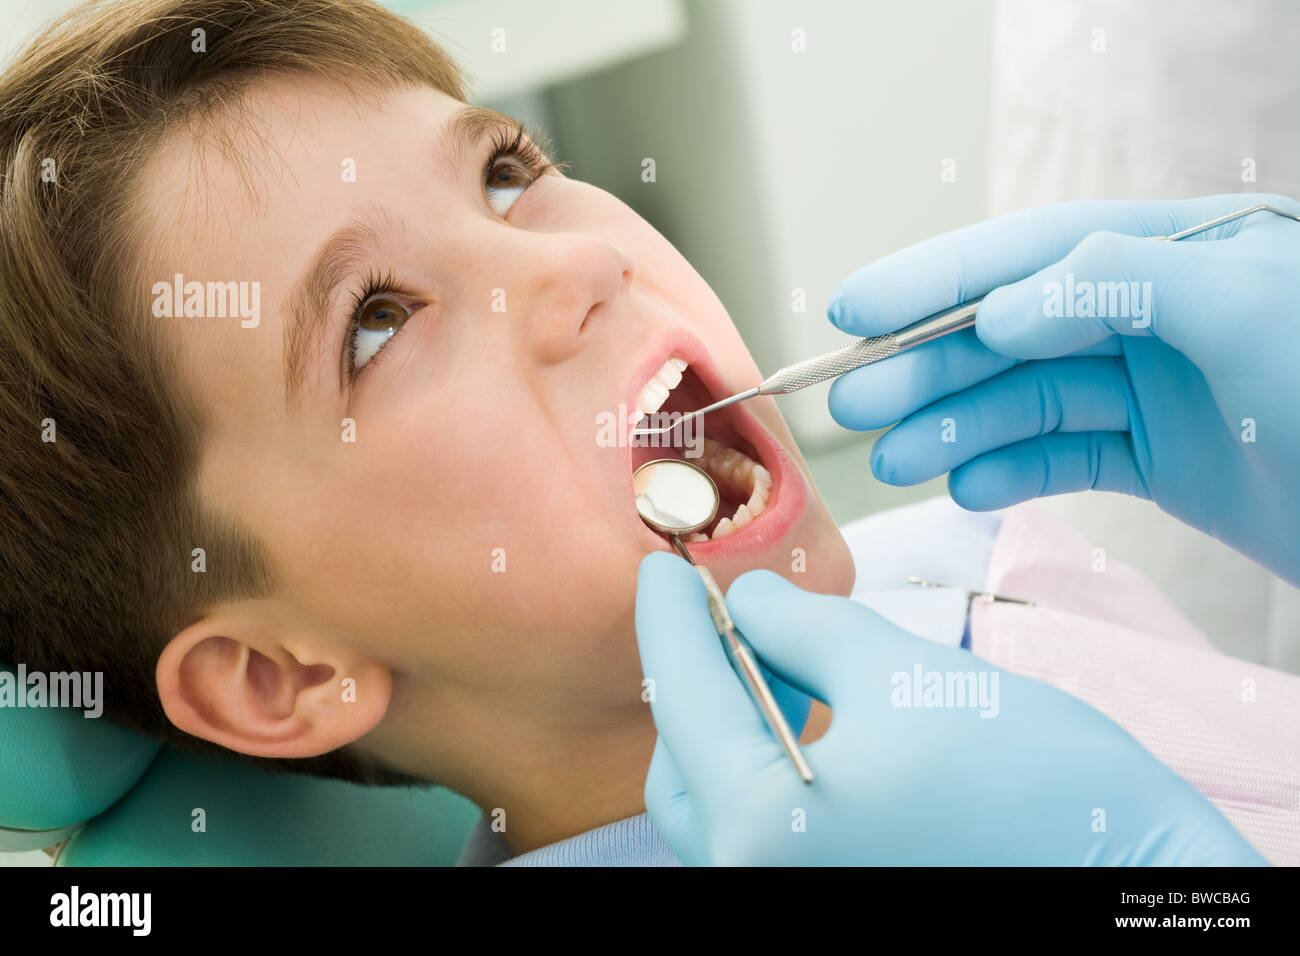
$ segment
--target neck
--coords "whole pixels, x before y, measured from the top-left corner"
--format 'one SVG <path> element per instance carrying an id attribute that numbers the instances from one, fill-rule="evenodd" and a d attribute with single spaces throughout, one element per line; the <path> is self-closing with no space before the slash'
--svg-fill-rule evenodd
<path id="1" fill-rule="evenodd" d="M 445 785 L 476 803 L 500 833 L 515 856 L 644 811 L 644 784 L 657 737 L 649 705 L 635 699 L 618 707 L 567 707 L 548 712 L 515 700 L 500 700 L 451 720 L 445 697 L 437 717 L 420 721 L 416 726 L 445 728 L 439 742 L 450 746 L 437 755 L 411 754 L 399 763 L 416 768 L 414 772 Z M 472 745 L 472 753 L 455 750 L 456 744 Z M 405 738 L 419 740 L 423 734 Z"/>

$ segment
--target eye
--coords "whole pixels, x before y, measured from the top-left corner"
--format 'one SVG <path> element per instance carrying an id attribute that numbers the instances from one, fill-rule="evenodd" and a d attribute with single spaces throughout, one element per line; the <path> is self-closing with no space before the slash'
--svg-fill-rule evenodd
<path id="1" fill-rule="evenodd" d="M 485 192 L 489 205 L 496 214 L 505 216 L 514 203 L 535 180 L 536 175 L 516 159 L 504 157 L 495 162 L 490 168 L 484 184 Z"/>
<path id="2" fill-rule="evenodd" d="M 409 318 L 411 313 L 402 305 L 393 299 L 380 296 L 367 301 L 356 311 L 350 333 L 349 366 L 349 379 L 353 379 L 388 343 L 397 333 Z"/>
<path id="3" fill-rule="evenodd" d="M 537 138 L 527 136 L 521 123 L 512 128 L 502 129 L 493 138 L 491 152 L 483 168 L 483 185 L 485 198 L 493 212 L 504 217 L 519 197 L 549 169 L 565 165 L 550 163 L 542 146 L 538 146 Z"/>

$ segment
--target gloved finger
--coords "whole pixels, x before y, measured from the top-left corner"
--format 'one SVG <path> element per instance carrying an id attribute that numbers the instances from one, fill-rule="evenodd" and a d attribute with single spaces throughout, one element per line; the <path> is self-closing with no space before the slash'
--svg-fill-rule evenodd
<path id="1" fill-rule="evenodd" d="M 1007 370 L 1019 362 L 991 350 L 979 341 L 974 329 L 969 329 L 922 345 L 886 360 L 844 374 L 833 382 L 828 399 L 831 415 L 843 427 L 863 431 L 887 427 L 929 404 Z M 1111 338 L 1074 353 L 1076 357 L 1120 354 L 1119 343 Z"/>
<path id="2" fill-rule="evenodd" d="M 1239 338 L 1239 330 L 1215 318 L 1231 313 L 1266 316 L 1276 311 L 1274 283 L 1224 281 L 1226 275 L 1254 275 L 1275 256 L 1279 237 L 1293 238 L 1294 224 L 1268 213 L 1260 212 L 1179 241 L 1165 242 L 1134 238 L 1127 229 L 1089 234 L 1063 259 L 1018 282 L 992 292 L 982 305 L 975 324 L 980 339 L 994 350 L 1019 358 L 1041 358 L 1068 353 L 1111 334 L 1156 336 L 1205 369 L 1233 351 L 1223 347 L 1229 335 Z M 1181 207 L 1163 233 L 1169 234 L 1262 202 L 1296 213 L 1300 203 L 1283 196 L 1230 194 L 1194 201 L 1191 211 Z"/>
<path id="3" fill-rule="evenodd" d="M 1046 358 L 1071 352 L 1116 335 L 1154 335 L 1191 357 L 1204 337 L 1195 323 L 1189 323 L 1186 318 L 1219 314 L 1242 292 L 1222 279 L 1223 248 L 1217 243 L 1192 241 L 1162 242 L 1099 231 L 1086 237 L 1063 260 L 1015 284 L 995 290 L 986 299 L 977 318 L 976 332 L 987 347 L 1017 358 Z"/>
<path id="4" fill-rule="evenodd" d="M 760 569 L 742 574 L 734 581 L 727 595 L 728 608 L 734 620 L 766 665 L 786 680 L 847 716 L 855 710 L 864 678 L 873 671 L 873 663 L 882 642 L 893 641 L 904 632 L 867 608 L 844 597 L 807 592 L 773 572 Z"/>
<path id="5" fill-rule="evenodd" d="M 1088 490 L 1114 491 L 1148 499 L 1152 496 L 1134 458 L 1129 434 L 1117 432 L 1078 432 L 1074 433 L 1053 433 L 1019 442 L 980 456 L 953 470 L 949 478 L 949 494 L 958 505 L 972 511 L 995 510 L 1038 497 Z"/>
<path id="6" fill-rule="evenodd" d="M 1141 236 L 1167 235 L 1250 204 L 1253 197 L 1234 194 L 1176 201 L 1079 201 L 1036 207 L 977 223 L 900 250 L 852 273 L 838 285 L 828 304 L 828 315 L 834 325 L 847 332 L 862 336 L 884 334 L 938 311 L 989 293 L 994 288 L 1018 281 L 1064 258 L 1084 237 L 1099 230 Z"/>
<path id="7" fill-rule="evenodd" d="M 1129 384 L 1120 360 L 1114 358 L 1071 358 L 1024 363 L 964 391 L 931 404 L 887 432 L 874 445 L 871 460 L 872 473 L 881 481 L 896 485 L 909 485 L 929 480 L 993 450 L 1049 432 L 1127 431 L 1130 426 Z"/>
<path id="8" fill-rule="evenodd" d="M 696 571 L 677 555 L 654 551 L 641 561 L 636 603 L 636 630 L 644 677 L 652 683 L 651 705 L 654 721 L 690 791 L 706 799 L 715 798 L 717 788 L 730 782 L 718 779 L 717 767 L 726 766 L 743 779 L 749 770 L 757 771 L 763 764 L 762 742 L 778 747 L 728 662 L 710 616 L 704 586 Z M 753 764 L 741 763 L 747 756 Z"/>
<path id="9" fill-rule="evenodd" d="M 673 761 L 665 740 L 661 736 L 657 738 L 645 785 L 644 796 L 647 811 L 657 830 L 687 865 L 706 865 L 709 861 L 695 858 L 695 854 L 707 845 L 700 832 L 699 820 L 693 809 L 685 784 Z"/>

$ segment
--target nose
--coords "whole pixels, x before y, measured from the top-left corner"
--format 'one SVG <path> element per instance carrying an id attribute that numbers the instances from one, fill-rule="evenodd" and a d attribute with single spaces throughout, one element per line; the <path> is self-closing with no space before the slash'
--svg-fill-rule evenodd
<path id="1" fill-rule="evenodd" d="M 568 233 L 549 233 L 528 235 L 527 249 L 522 251 L 513 291 L 518 300 L 506 308 L 509 313 L 518 309 L 523 331 L 534 354 L 545 363 L 561 362 L 581 347 L 583 334 L 601 315 L 614 309 L 630 289 L 636 268 L 631 257 L 615 244 L 598 236 Z"/>

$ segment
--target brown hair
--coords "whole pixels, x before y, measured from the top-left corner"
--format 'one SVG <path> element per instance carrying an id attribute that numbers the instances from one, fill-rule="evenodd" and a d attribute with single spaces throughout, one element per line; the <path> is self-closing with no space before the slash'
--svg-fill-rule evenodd
<path id="1" fill-rule="evenodd" d="M 36 671 L 103 671 L 106 716 L 183 749 L 232 758 L 260 767 L 375 784 L 417 783 L 346 747 L 311 759 L 269 759 L 240 755 L 180 731 L 165 716 L 156 690 L 155 667 L 166 641 L 221 601 L 268 595 L 274 585 L 266 556 L 255 539 L 232 518 L 212 514 L 197 499 L 194 480 L 201 440 L 199 420 L 144 321 L 149 309 L 132 261 L 131 200 L 138 171 L 167 130 L 182 120 L 203 122 L 231 105 L 239 92 L 266 75 L 306 73 L 373 90 L 425 84 L 463 100 L 462 81 L 455 64 L 418 27 L 367 0 L 90 0 L 47 27 L 0 77 L 0 656 Z M 192 548 L 205 548 L 207 571 L 191 571 Z"/>

